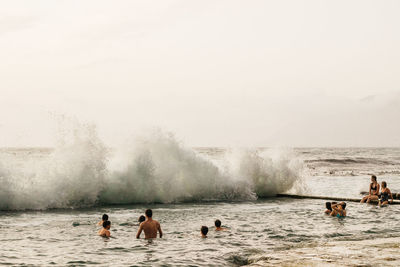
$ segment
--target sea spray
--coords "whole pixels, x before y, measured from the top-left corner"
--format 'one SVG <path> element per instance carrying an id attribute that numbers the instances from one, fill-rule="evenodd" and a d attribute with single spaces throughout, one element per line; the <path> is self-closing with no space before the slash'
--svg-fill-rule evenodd
<path id="1" fill-rule="evenodd" d="M 123 157 L 130 159 L 126 166 L 119 170 L 112 172 L 107 183 L 109 187 L 102 193 L 101 200 L 104 203 L 129 203 L 158 202 L 165 203 L 189 201 L 215 200 L 234 199 L 248 199 L 252 196 L 251 192 L 247 192 L 243 190 L 237 190 L 237 184 L 233 184 L 227 177 L 222 175 L 218 167 L 213 164 L 212 162 L 201 157 L 191 149 L 185 147 L 180 143 L 176 139 L 173 135 L 156 131 L 148 136 L 139 139 L 133 144 L 131 148 Z"/>
<path id="2" fill-rule="evenodd" d="M 97 135 L 94 125 L 74 123 L 70 130 L 64 130 L 55 149 L 46 156 L 32 157 L 25 155 L 22 160 L 17 156 L 0 156 L 0 181 L 2 185 L 0 192 L 0 209 L 7 210 L 65 208 L 87 207 L 97 205 L 141 203 L 168 203 L 225 200 L 233 201 L 254 200 L 258 197 L 268 197 L 291 189 L 300 180 L 302 165 L 291 153 L 278 153 L 273 156 L 265 151 L 253 150 L 243 150 L 225 154 L 219 164 L 186 147 L 171 134 L 158 131 L 134 139 L 122 150 L 114 150 L 110 153 Z"/>
<path id="3" fill-rule="evenodd" d="M 104 185 L 103 181 L 107 173 L 107 150 L 98 137 L 94 126 L 77 123 L 68 131 L 64 131 L 52 153 L 46 157 L 26 157 L 26 154 L 22 159 L 15 156 L 2 154 L 0 169 L 0 179 L 3 183 L 0 192 L 0 209 L 6 210 L 33 209 L 66 208 L 92 206 L 98 202 L 98 196 Z"/>
<path id="4" fill-rule="evenodd" d="M 239 149 L 241 150 L 236 149 L 226 154 L 226 161 L 227 167 L 224 168 L 227 176 L 231 177 L 235 181 L 246 181 L 251 191 L 255 193 L 257 197 L 268 197 L 275 196 L 276 194 L 285 192 L 295 187 L 298 191 L 302 185 L 301 175 L 303 168 L 303 162 L 295 157 L 294 153 L 289 149 Z"/>

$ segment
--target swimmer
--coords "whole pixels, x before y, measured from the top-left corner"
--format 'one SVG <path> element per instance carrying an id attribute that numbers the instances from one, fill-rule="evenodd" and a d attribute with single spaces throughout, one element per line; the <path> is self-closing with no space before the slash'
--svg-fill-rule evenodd
<path id="1" fill-rule="evenodd" d="M 332 210 L 333 212 L 331 205 L 336 204 L 336 202 L 326 202 L 326 209 L 325 214 L 331 214 Z"/>
<path id="2" fill-rule="evenodd" d="M 150 209 L 145 210 L 146 220 L 140 224 L 136 237 L 136 238 L 140 238 L 141 232 L 144 231 L 145 235 L 145 239 L 148 239 L 157 238 L 157 230 L 159 233 L 159 235 L 161 239 L 163 234 L 160 225 L 161 224 L 157 221 L 152 219 L 152 210 Z"/>
<path id="3" fill-rule="evenodd" d="M 389 188 L 387 188 L 387 183 L 384 181 L 382 181 L 382 185 L 381 198 L 379 200 L 378 205 L 380 206 L 389 204 L 389 195 L 391 199 L 390 204 L 394 203 L 393 202 L 393 197 L 391 192 Z"/>
<path id="4" fill-rule="evenodd" d="M 207 226 L 202 226 L 200 230 L 201 230 L 201 237 L 203 238 L 207 238 L 208 228 Z"/>
<path id="5" fill-rule="evenodd" d="M 377 200 L 379 199 L 378 195 L 379 197 L 380 186 L 377 181 L 377 177 L 374 175 L 372 175 L 371 178 L 371 183 L 369 189 L 369 194 L 361 199 L 360 203 L 364 203 L 365 202 L 370 203 L 371 200 Z"/>
<path id="6" fill-rule="evenodd" d="M 100 220 L 97 225 L 99 226 L 103 226 L 103 223 L 106 221 L 108 221 L 108 217 L 109 218 L 107 214 L 103 214 L 101 222 Z"/>
<path id="7" fill-rule="evenodd" d="M 110 237 L 110 232 L 109 230 L 111 226 L 111 222 L 107 220 L 103 222 L 103 229 L 101 229 L 98 233 L 99 236 L 106 237 Z"/>
<path id="8" fill-rule="evenodd" d="M 215 225 L 216 229 L 214 230 L 218 231 L 222 231 L 227 230 L 226 228 L 222 227 L 221 226 L 221 222 L 218 218 L 215 222 Z"/>
<path id="9" fill-rule="evenodd" d="M 331 206 L 333 210 L 331 213 L 331 216 L 335 216 L 339 218 L 342 217 L 346 217 L 346 212 L 345 207 L 346 209 L 346 203 L 344 202 L 342 202 L 338 204 L 332 204 Z"/>
<path id="10" fill-rule="evenodd" d="M 138 220 L 139 224 L 139 225 L 146 220 L 145 216 L 141 215 Z"/>

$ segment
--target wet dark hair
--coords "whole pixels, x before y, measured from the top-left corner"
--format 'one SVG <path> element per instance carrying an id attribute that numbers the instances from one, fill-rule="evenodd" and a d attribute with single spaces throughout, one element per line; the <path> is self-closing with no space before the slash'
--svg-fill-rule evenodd
<path id="1" fill-rule="evenodd" d="M 109 225 L 111 225 L 111 222 L 107 220 L 103 222 L 103 228 L 105 228 Z"/>
<path id="2" fill-rule="evenodd" d="M 107 221 L 109 217 L 107 214 L 103 214 L 102 219 L 103 221 Z"/>
<path id="3" fill-rule="evenodd" d="M 145 217 L 146 216 L 141 215 L 138 220 L 139 223 L 144 222 L 146 220 Z"/>
<path id="4" fill-rule="evenodd" d="M 372 179 L 375 181 L 377 181 L 377 177 L 374 175 L 372 175 L 371 178 Z"/>
<path id="5" fill-rule="evenodd" d="M 387 187 L 387 183 L 384 181 L 382 181 L 382 187 L 386 188 Z"/>
<path id="6" fill-rule="evenodd" d="M 345 202 L 342 204 L 341 205 L 344 210 L 346 208 L 346 204 Z"/>
<path id="7" fill-rule="evenodd" d="M 207 235 L 208 231 L 208 227 L 206 226 L 202 226 L 201 228 L 201 232 L 203 235 Z"/>
<path id="8" fill-rule="evenodd" d="M 331 211 L 332 211 L 332 209 L 331 204 L 333 203 L 329 202 L 326 202 L 326 208 Z"/>
<path id="9" fill-rule="evenodd" d="M 215 226 L 217 227 L 221 227 L 221 222 L 218 218 L 215 222 Z"/>
<path id="10" fill-rule="evenodd" d="M 147 209 L 145 212 L 145 215 L 150 218 L 152 217 L 152 210 L 151 209 Z"/>

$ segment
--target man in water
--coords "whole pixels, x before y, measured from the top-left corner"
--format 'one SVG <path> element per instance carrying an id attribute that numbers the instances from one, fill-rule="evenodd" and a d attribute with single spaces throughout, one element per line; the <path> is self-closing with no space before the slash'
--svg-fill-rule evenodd
<path id="1" fill-rule="evenodd" d="M 104 221 L 103 223 L 103 227 L 98 233 L 99 236 L 106 237 L 110 237 L 110 232 L 109 230 L 111 226 L 111 222 L 109 221 Z"/>
<path id="2" fill-rule="evenodd" d="M 145 239 L 150 239 L 157 238 L 157 230 L 159 233 L 161 239 L 163 234 L 160 225 L 161 224 L 157 221 L 152 219 L 152 210 L 148 208 L 145 212 L 146 217 L 146 221 L 142 222 L 139 227 L 136 237 L 136 238 L 140 238 L 141 232 L 144 231 L 145 235 Z"/>
<path id="3" fill-rule="evenodd" d="M 202 238 L 207 238 L 208 228 L 207 226 L 202 226 L 201 229 L 201 234 Z"/>
<path id="4" fill-rule="evenodd" d="M 215 222 L 215 225 L 216 229 L 214 230 L 218 231 L 222 231 L 227 229 L 223 227 L 221 227 L 221 222 L 218 218 Z"/>

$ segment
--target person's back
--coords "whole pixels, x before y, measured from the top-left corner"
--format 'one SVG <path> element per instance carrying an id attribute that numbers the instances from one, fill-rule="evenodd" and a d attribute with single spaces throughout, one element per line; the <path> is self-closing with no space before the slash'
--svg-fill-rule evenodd
<path id="1" fill-rule="evenodd" d="M 148 239 L 157 238 L 157 230 L 160 234 L 160 238 L 162 238 L 162 232 L 160 224 L 158 221 L 152 219 L 152 211 L 153 210 L 149 209 L 145 211 L 146 217 L 146 221 L 142 222 L 139 227 L 136 238 L 140 238 L 141 232 L 144 231 L 145 235 L 145 239 Z"/>
<path id="2" fill-rule="evenodd" d="M 111 222 L 109 221 L 104 221 L 103 223 L 103 227 L 100 231 L 99 229 L 98 235 L 104 237 L 110 237 L 110 232 L 109 230 L 111 226 Z"/>

